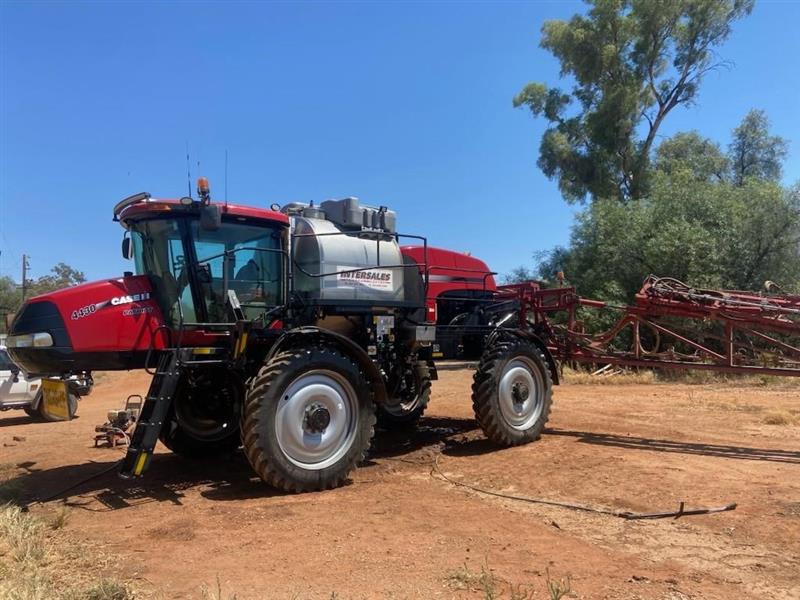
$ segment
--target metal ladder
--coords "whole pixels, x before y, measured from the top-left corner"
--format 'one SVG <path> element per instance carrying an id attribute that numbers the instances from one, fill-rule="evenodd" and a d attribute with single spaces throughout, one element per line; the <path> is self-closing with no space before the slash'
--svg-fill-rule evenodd
<path id="1" fill-rule="evenodd" d="M 152 380 L 133 433 L 127 451 L 120 468 L 119 475 L 124 478 L 140 477 L 148 467 L 169 407 L 177 388 L 181 375 L 180 349 L 172 349 L 161 352 L 157 368 Z"/>

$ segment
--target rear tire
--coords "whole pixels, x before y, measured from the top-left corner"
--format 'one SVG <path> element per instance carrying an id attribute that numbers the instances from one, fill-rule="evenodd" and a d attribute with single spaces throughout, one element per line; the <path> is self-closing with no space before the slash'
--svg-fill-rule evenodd
<path id="1" fill-rule="evenodd" d="M 246 397 L 243 415 L 242 436 L 245 453 L 252 466 L 261 479 L 273 487 L 290 492 L 316 491 L 341 486 L 364 457 L 373 435 L 375 420 L 375 410 L 365 378 L 354 361 L 337 350 L 327 346 L 286 351 L 275 356 L 262 368 L 252 382 Z"/>
<path id="2" fill-rule="evenodd" d="M 185 458 L 192 459 L 209 458 L 234 453 L 240 445 L 239 423 L 240 419 L 242 390 L 237 378 L 233 375 L 217 370 L 198 374 L 191 385 L 188 378 L 184 377 L 178 386 L 173 401 L 163 424 L 159 439 L 169 450 Z"/>
<path id="3" fill-rule="evenodd" d="M 538 440 L 548 419 L 552 401 L 552 379 L 544 355 L 535 345 L 523 340 L 503 341 L 487 348 L 474 375 L 472 390 L 473 407 L 477 421 L 487 438 L 500 446 L 514 446 Z"/>
<path id="4" fill-rule="evenodd" d="M 428 365 L 423 362 L 417 362 L 413 368 L 412 381 L 406 381 L 407 386 L 400 403 L 392 406 L 380 406 L 377 410 L 377 422 L 379 427 L 389 430 L 407 428 L 416 424 L 424 413 L 429 402 L 431 391 L 431 379 Z"/>

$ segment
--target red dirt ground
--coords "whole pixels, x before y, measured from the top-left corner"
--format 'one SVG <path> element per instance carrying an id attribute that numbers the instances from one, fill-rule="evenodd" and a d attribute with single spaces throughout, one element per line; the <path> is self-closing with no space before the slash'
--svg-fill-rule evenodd
<path id="1" fill-rule="evenodd" d="M 522 584 L 536 598 L 548 598 L 546 579 L 571 578 L 572 598 L 679 599 L 800 598 L 800 403 L 797 387 L 745 385 L 565 385 L 557 387 L 549 429 L 539 442 L 514 449 L 496 449 L 485 440 L 472 419 L 469 395 L 471 371 L 441 372 L 428 413 L 417 431 L 404 435 L 379 433 L 369 462 L 356 472 L 349 486 L 323 493 L 287 495 L 272 491 L 255 478 L 242 455 L 207 464 L 185 461 L 161 449 L 144 481 L 122 482 L 110 471 L 30 510 L 46 512 L 64 501 L 73 508 L 67 528 L 85 543 L 120 558 L 120 577 L 133 583 L 143 597 L 202 598 L 202 585 L 216 588 L 218 578 L 226 598 L 235 593 L 238 598 L 436 598 L 485 597 L 475 576 L 488 567 L 500 597 L 510 597 L 511 585 Z M 82 400 L 78 419 L 68 423 L 34 423 L 17 411 L 0 416 L 0 463 L 13 463 L 29 498 L 43 498 L 110 467 L 122 456 L 119 450 L 92 448 L 93 428 L 130 393 L 144 393 L 150 380 L 141 372 L 102 375 L 92 395 Z M 690 507 L 739 503 L 735 512 L 653 521 L 635 521 L 492 497 L 457 487 L 431 475 L 432 459 L 437 456 L 441 471 L 455 480 L 513 494 L 629 511 L 673 510 L 683 500 Z"/>

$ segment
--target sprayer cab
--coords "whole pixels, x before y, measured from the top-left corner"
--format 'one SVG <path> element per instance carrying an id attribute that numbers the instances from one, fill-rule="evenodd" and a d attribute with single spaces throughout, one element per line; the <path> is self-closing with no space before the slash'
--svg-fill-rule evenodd
<path id="1" fill-rule="evenodd" d="M 11 325 L 8 338 L 9 354 L 27 373 L 54 376 L 99 369 L 116 370 L 144 368 L 148 355 L 175 342 L 179 330 L 188 329 L 186 342 L 214 343 L 207 334 L 214 324 L 229 323 L 237 319 L 230 313 L 229 290 L 235 291 L 245 318 L 252 319 L 285 302 L 286 260 L 285 248 L 289 223 L 288 216 L 277 211 L 212 202 L 208 182 L 203 177 L 198 181 L 197 198 L 156 199 L 144 192 L 124 199 L 114 207 L 114 221 L 119 221 L 126 230 L 122 245 L 123 256 L 133 261 L 135 271 L 118 278 L 82 284 L 31 298 L 20 310 Z"/>
<path id="2" fill-rule="evenodd" d="M 282 304 L 285 298 L 285 243 L 289 221 L 285 215 L 275 211 L 228 204 L 212 203 L 207 179 L 198 179 L 198 200 L 187 196 L 178 200 L 157 200 L 144 193 L 124 200 L 115 207 L 114 216 L 126 230 L 122 255 L 134 261 L 136 273 L 148 275 L 167 327 L 173 330 L 199 323 L 208 324 L 231 322 L 235 318 L 230 314 L 229 289 L 235 292 L 245 316 L 252 318 Z"/>

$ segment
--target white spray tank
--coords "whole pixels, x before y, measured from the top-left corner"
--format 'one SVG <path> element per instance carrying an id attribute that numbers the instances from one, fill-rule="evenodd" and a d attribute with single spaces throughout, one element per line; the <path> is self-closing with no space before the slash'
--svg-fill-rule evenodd
<path id="1" fill-rule="evenodd" d="M 342 305 L 350 301 L 367 306 L 417 305 L 421 303 L 419 270 L 414 266 L 406 266 L 396 235 L 396 213 L 384 207 L 377 208 L 360 205 L 359 199 L 351 198 L 325 201 L 318 206 L 293 203 L 281 209 L 291 217 L 292 255 L 294 261 L 295 291 L 318 304 Z"/>

